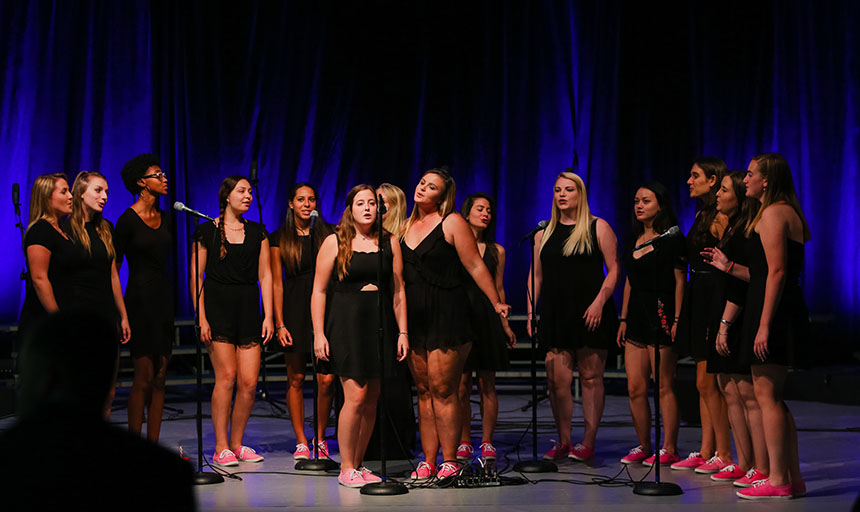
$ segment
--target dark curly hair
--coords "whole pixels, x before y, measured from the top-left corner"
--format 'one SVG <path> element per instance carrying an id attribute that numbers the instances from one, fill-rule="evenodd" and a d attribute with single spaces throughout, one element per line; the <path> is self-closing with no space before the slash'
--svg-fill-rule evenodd
<path id="1" fill-rule="evenodd" d="M 121 173 L 121 178 L 126 189 L 133 195 L 137 195 L 141 192 L 142 188 L 137 182 L 143 177 L 148 169 L 153 166 L 160 166 L 159 158 L 155 154 L 145 153 L 134 157 L 124 164 Z"/>

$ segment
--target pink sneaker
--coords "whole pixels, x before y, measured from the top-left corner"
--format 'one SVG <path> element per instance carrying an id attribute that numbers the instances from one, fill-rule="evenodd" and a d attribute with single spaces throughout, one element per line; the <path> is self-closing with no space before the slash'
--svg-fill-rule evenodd
<path id="1" fill-rule="evenodd" d="M 293 456 L 295 460 L 306 460 L 310 459 L 310 450 L 307 444 L 301 443 L 296 444 L 296 449 Z"/>
<path id="2" fill-rule="evenodd" d="M 700 452 L 691 452 L 686 459 L 681 460 L 675 463 L 670 466 L 672 470 L 689 470 L 694 469 L 701 465 L 706 463 L 706 460 L 701 456 Z"/>
<path id="3" fill-rule="evenodd" d="M 720 471 L 724 468 L 730 465 L 730 463 L 727 463 L 720 458 L 721 457 L 715 455 L 704 464 L 696 468 L 695 472 L 699 474 L 711 474 L 716 473 Z"/>
<path id="4" fill-rule="evenodd" d="M 264 457 L 256 453 L 252 448 L 245 446 L 241 446 L 237 453 L 236 451 L 236 456 L 239 461 L 256 463 L 264 461 Z"/>
<path id="5" fill-rule="evenodd" d="M 483 443 L 480 445 L 481 453 L 481 457 L 488 460 L 495 460 L 497 457 L 497 452 L 494 446 L 490 443 Z"/>
<path id="6" fill-rule="evenodd" d="M 680 461 L 680 457 L 676 454 L 669 454 L 665 449 L 661 449 L 659 453 L 659 464 L 662 466 L 669 465 Z M 655 456 L 653 455 L 642 462 L 644 466 L 653 466 L 655 460 Z"/>
<path id="7" fill-rule="evenodd" d="M 640 463 L 648 457 L 648 454 L 645 453 L 641 445 L 630 450 L 628 454 L 620 460 L 621 463 L 626 464 L 631 464 Z"/>
<path id="8" fill-rule="evenodd" d="M 361 472 L 355 469 L 353 469 L 346 472 L 341 472 L 338 477 L 339 484 L 349 488 L 360 488 L 364 486 L 366 482 L 362 476 Z"/>
<path id="9" fill-rule="evenodd" d="M 366 483 L 375 483 L 382 482 L 382 478 L 373 473 L 369 468 L 363 466 L 357 469 L 361 473 L 362 477 Z"/>
<path id="10" fill-rule="evenodd" d="M 733 482 L 733 485 L 739 487 L 747 488 L 752 486 L 756 483 L 768 479 L 768 475 L 761 472 L 755 468 L 751 468 L 743 477 Z"/>
<path id="11" fill-rule="evenodd" d="M 471 444 L 461 443 L 458 448 L 456 452 L 456 460 L 463 462 L 470 460 L 474 452 L 474 450 Z"/>
<path id="12" fill-rule="evenodd" d="M 446 462 L 439 466 L 436 476 L 437 480 L 443 480 L 454 476 L 458 474 L 460 470 L 458 466 L 452 463 Z"/>
<path id="13" fill-rule="evenodd" d="M 330 459 L 330 455 L 326 439 L 317 443 L 317 458 Z"/>
<path id="14" fill-rule="evenodd" d="M 411 473 L 410 477 L 413 482 L 425 481 L 431 478 L 435 472 L 435 468 L 425 461 L 421 461 L 418 465 L 415 471 Z"/>
<path id="15" fill-rule="evenodd" d="M 732 482 L 743 477 L 745 473 L 735 464 L 730 464 L 718 472 L 711 475 L 710 479 L 717 482 Z"/>
<path id="16" fill-rule="evenodd" d="M 218 453 L 213 454 L 213 462 L 218 465 L 226 467 L 229 466 L 238 466 L 238 461 L 235 454 L 229 449 L 225 449 Z"/>
<path id="17" fill-rule="evenodd" d="M 553 441 L 553 448 L 546 453 L 543 457 L 543 459 L 550 460 L 560 460 L 565 458 L 569 454 L 570 450 L 570 446 L 561 444 L 557 442 Z"/>
<path id="18" fill-rule="evenodd" d="M 791 484 L 791 493 L 793 498 L 797 498 L 805 496 L 807 493 L 805 483 L 802 481 Z"/>
<path id="19" fill-rule="evenodd" d="M 568 457 L 575 460 L 582 461 L 586 461 L 590 459 L 594 456 L 594 450 L 580 443 L 578 443 L 571 448 Z"/>
<path id="20" fill-rule="evenodd" d="M 791 484 L 787 484 L 780 486 L 772 486 L 768 480 L 762 480 L 751 487 L 737 491 L 736 493 L 740 498 L 752 500 L 787 500 L 792 498 Z"/>

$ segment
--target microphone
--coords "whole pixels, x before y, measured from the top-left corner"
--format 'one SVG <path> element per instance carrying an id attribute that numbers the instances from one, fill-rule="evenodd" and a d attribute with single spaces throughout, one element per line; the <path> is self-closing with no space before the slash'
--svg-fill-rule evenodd
<path id="1" fill-rule="evenodd" d="M 388 209 L 385 203 L 381 194 L 378 194 L 377 202 L 378 210 L 378 215 L 383 215 L 387 213 Z"/>
<path id="2" fill-rule="evenodd" d="M 252 185 L 256 185 L 258 182 L 258 172 L 257 159 L 254 159 L 251 164 L 249 176 L 249 180 Z"/>
<path id="3" fill-rule="evenodd" d="M 549 220 L 541 220 L 534 229 L 533 229 L 521 239 L 520 243 L 528 239 L 532 238 L 540 231 L 546 228 L 548 224 Z"/>
<path id="4" fill-rule="evenodd" d="M 319 212 L 316 210 L 312 210 L 310 214 L 310 218 L 309 231 L 314 229 L 315 222 L 316 220 L 319 216 Z"/>
<path id="5" fill-rule="evenodd" d="M 15 214 L 20 217 L 20 190 L 19 183 L 13 183 L 12 188 L 12 198 Z"/>
<path id="6" fill-rule="evenodd" d="M 643 248 L 657 243 L 667 238 L 673 237 L 679 235 L 680 231 L 679 227 L 676 225 L 671 227 L 665 232 L 652 239 L 645 242 L 633 248 L 634 252 L 635 251 Z"/>
<path id="7" fill-rule="evenodd" d="M 183 203 L 179 201 L 176 201 L 173 206 L 175 210 L 193 215 L 198 217 L 207 219 L 214 222 L 213 218 L 193 209 L 189 208 Z"/>

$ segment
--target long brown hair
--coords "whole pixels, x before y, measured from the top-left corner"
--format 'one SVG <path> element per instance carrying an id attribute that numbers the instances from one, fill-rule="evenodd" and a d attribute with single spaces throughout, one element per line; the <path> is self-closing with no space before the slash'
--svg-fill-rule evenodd
<path id="1" fill-rule="evenodd" d="M 489 259 L 490 267 L 495 268 L 498 264 L 498 249 L 495 242 L 496 230 L 496 220 L 497 214 L 495 202 L 490 195 L 482 192 L 478 192 L 470 195 L 466 198 L 461 206 L 460 214 L 467 222 L 472 208 L 477 199 L 484 199 L 489 203 L 490 211 L 490 221 L 487 226 L 478 236 L 477 241 L 485 243 L 485 251 L 484 255 Z"/>
<path id="2" fill-rule="evenodd" d="M 793 208 L 800 219 L 803 227 L 803 242 L 810 241 L 811 234 L 797 198 L 790 168 L 786 160 L 782 155 L 775 153 L 765 153 L 757 155 L 752 159 L 758 163 L 758 170 L 767 181 L 767 185 L 761 198 L 761 206 L 758 212 L 747 225 L 745 235 L 749 237 L 759 221 L 764 210 L 769 206 L 778 202 L 785 202 Z"/>
<path id="3" fill-rule="evenodd" d="M 706 180 L 712 177 L 716 178 L 714 185 L 711 186 L 709 192 L 699 198 L 704 205 L 698 214 L 698 223 L 695 230 L 692 234 L 691 238 L 694 243 L 701 243 L 707 236 L 710 232 L 711 225 L 716 217 L 718 212 L 716 210 L 716 192 L 720 189 L 722 178 L 728 169 L 724 160 L 716 157 L 700 157 L 694 161 L 694 165 L 698 166 L 703 172 Z"/>
<path id="4" fill-rule="evenodd" d="M 288 206 L 284 222 L 280 229 L 279 243 L 280 257 L 287 276 L 295 276 L 300 269 L 302 254 L 302 244 L 297 233 L 294 210 Z M 323 241 L 331 232 L 330 225 L 323 221 L 320 215 L 315 224 L 311 242 L 315 250 L 319 248 Z M 316 199 L 316 210 L 319 214 L 320 198 L 316 188 L 312 184 L 305 182 L 297 182 L 289 190 L 288 195 L 289 201 L 293 201 L 296 197 L 298 190 L 304 187 L 311 188 Z"/>
<path id="5" fill-rule="evenodd" d="M 241 175 L 230 175 L 223 180 L 219 189 L 219 210 L 218 227 L 220 238 L 219 260 L 225 260 L 227 253 L 225 224 L 224 226 L 225 213 L 227 205 L 227 200 L 230 194 L 238 184 L 242 180 L 248 181 L 248 179 Z"/>
<path id="6" fill-rule="evenodd" d="M 54 213 L 50 205 L 51 198 L 55 189 L 57 181 L 64 180 L 68 185 L 68 180 L 66 174 L 58 172 L 40 175 L 34 181 L 31 193 L 29 219 L 27 230 L 40 220 L 54 217 Z"/>
<path id="7" fill-rule="evenodd" d="M 345 208 L 337 227 L 338 251 L 336 265 L 339 280 L 343 280 L 348 273 L 347 269 L 349 266 L 353 253 L 352 246 L 352 242 L 355 237 L 356 231 L 352 208 L 353 202 L 357 194 L 365 190 L 370 191 L 374 202 L 377 201 L 374 188 L 366 184 L 361 184 L 352 188 L 348 194 L 345 201 Z M 382 247 L 383 242 L 380 236 L 376 219 L 375 218 L 369 235 L 376 239 L 379 246 Z M 378 204 L 377 206 L 377 216 L 378 214 Z"/>
<path id="8" fill-rule="evenodd" d="M 726 245 L 731 238 L 733 234 L 739 231 L 743 231 L 745 227 L 758 211 L 760 206 L 758 201 L 745 195 L 746 188 L 743 180 L 747 171 L 736 170 L 726 171 L 724 177 L 730 178 L 732 185 L 732 190 L 736 197 L 738 204 L 737 210 L 729 217 L 728 226 L 717 246 L 721 248 Z"/>
<path id="9" fill-rule="evenodd" d="M 89 187 L 90 178 L 99 178 L 107 182 L 106 178 L 98 172 L 92 171 L 82 171 L 77 176 L 72 187 L 72 212 L 69 220 L 72 238 L 83 246 L 90 255 L 92 255 L 91 242 L 85 226 L 86 222 L 84 212 L 83 195 Z M 108 221 L 104 219 L 101 212 L 93 212 L 91 220 L 95 225 L 97 234 L 104 245 L 110 259 L 114 259 L 115 253 L 111 232 Z"/>
<path id="10" fill-rule="evenodd" d="M 422 176 L 422 178 L 428 174 L 435 174 L 441 178 L 444 184 L 443 199 L 439 204 L 437 210 L 443 218 L 455 210 L 456 191 L 456 185 L 454 180 L 449 171 L 447 165 L 442 167 L 429 169 Z M 402 231 L 403 237 L 409 231 L 411 227 L 419 218 L 419 208 L 414 206 L 411 214 Z"/>

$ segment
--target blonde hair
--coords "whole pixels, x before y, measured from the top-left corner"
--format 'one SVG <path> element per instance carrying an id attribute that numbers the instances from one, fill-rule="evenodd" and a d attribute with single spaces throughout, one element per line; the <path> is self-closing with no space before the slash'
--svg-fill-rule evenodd
<path id="1" fill-rule="evenodd" d="M 443 199 L 439 204 L 437 210 L 443 218 L 455 210 L 456 190 L 456 185 L 446 166 L 429 169 L 422 175 L 422 179 L 428 174 L 435 174 L 442 179 L 444 186 Z M 414 206 L 410 216 L 402 230 L 403 237 L 410 230 L 412 225 L 418 220 L 420 212 L 418 207 Z"/>
<path id="2" fill-rule="evenodd" d="M 811 234 L 797 198 L 790 168 L 785 158 L 777 153 L 766 153 L 757 155 L 752 159 L 758 163 L 758 170 L 767 181 L 767 186 L 764 190 L 761 199 L 761 206 L 756 214 L 747 225 L 745 232 L 746 237 L 750 237 L 760 219 L 763 212 L 768 206 L 778 202 L 785 202 L 794 209 L 802 223 L 804 243 L 810 240 Z"/>
<path id="3" fill-rule="evenodd" d="M 382 193 L 387 204 L 388 208 L 388 215 L 383 221 L 383 228 L 399 239 L 402 233 L 402 229 L 406 220 L 406 196 L 402 189 L 389 183 L 382 183 L 378 188 Z"/>
<path id="4" fill-rule="evenodd" d="M 585 184 L 579 176 L 573 172 L 565 171 L 557 175 L 556 182 L 562 178 L 573 181 L 576 185 L 579 197 L 575 227 L 565 241 L 561 251 L 564 256 L 569 256 L 573 254 L 591 254 L 594 250 L 591 229 L 593 217 L 589 209 Z M 553 199 L 551 218 L 544 232 L 541 243 L 541 251 L 558 225 L 562 213 Z"/>
<path id="5" fill-rule="evenodd" d="M 337 271 L 339 280 L 342 281 L 348 273 L 348 269 L 353 255 L 352 242 L 356 235 L 355 222 L 353 215 L 352 205 L 357 194 L 366 190 L 371 192 L 374 202 L 376 201 L 375 189 L 369 185 L 361 184 L 352 188 L 348 194 L 345 201 L 346 205 L 342 216 L 337 226 L 338 252 L 336 262 Z M 375 219 L 370 232 L 371 237 L 376 239 L 380 247 L 382 247 L 382 243 Z"/>
<path id="6" fill-rule="evenodd" d="M 67 175 L 58 172 L 40 175 L 34 181 L 31 193 L 29 219 L 27 230 L 40 220 L 53 218 L 55 214 L 52 209 L 50 203 L 57 181 L 62 179 L 68 183 Z"/>
<path id="7" fill-rule="evenodd" d="M 72 211 L 70 218 L 71 236 L 85 248 L 88 254 L 92 256 L 91 242 L 85 226 L 84 206 L 82 197 L 89 185 L 90 178 L 99 178 L 107 182 L 106 178 L 100 173 L 93 171 L 82 171 L 77 176 L 72 187 Z M 91 221 L 95 224 L 98 235 L 105 247 L 108 255 L 111 260 L 116 256 L 108 221 L 104 219 L 101 212 L 94 212 Z"/>

